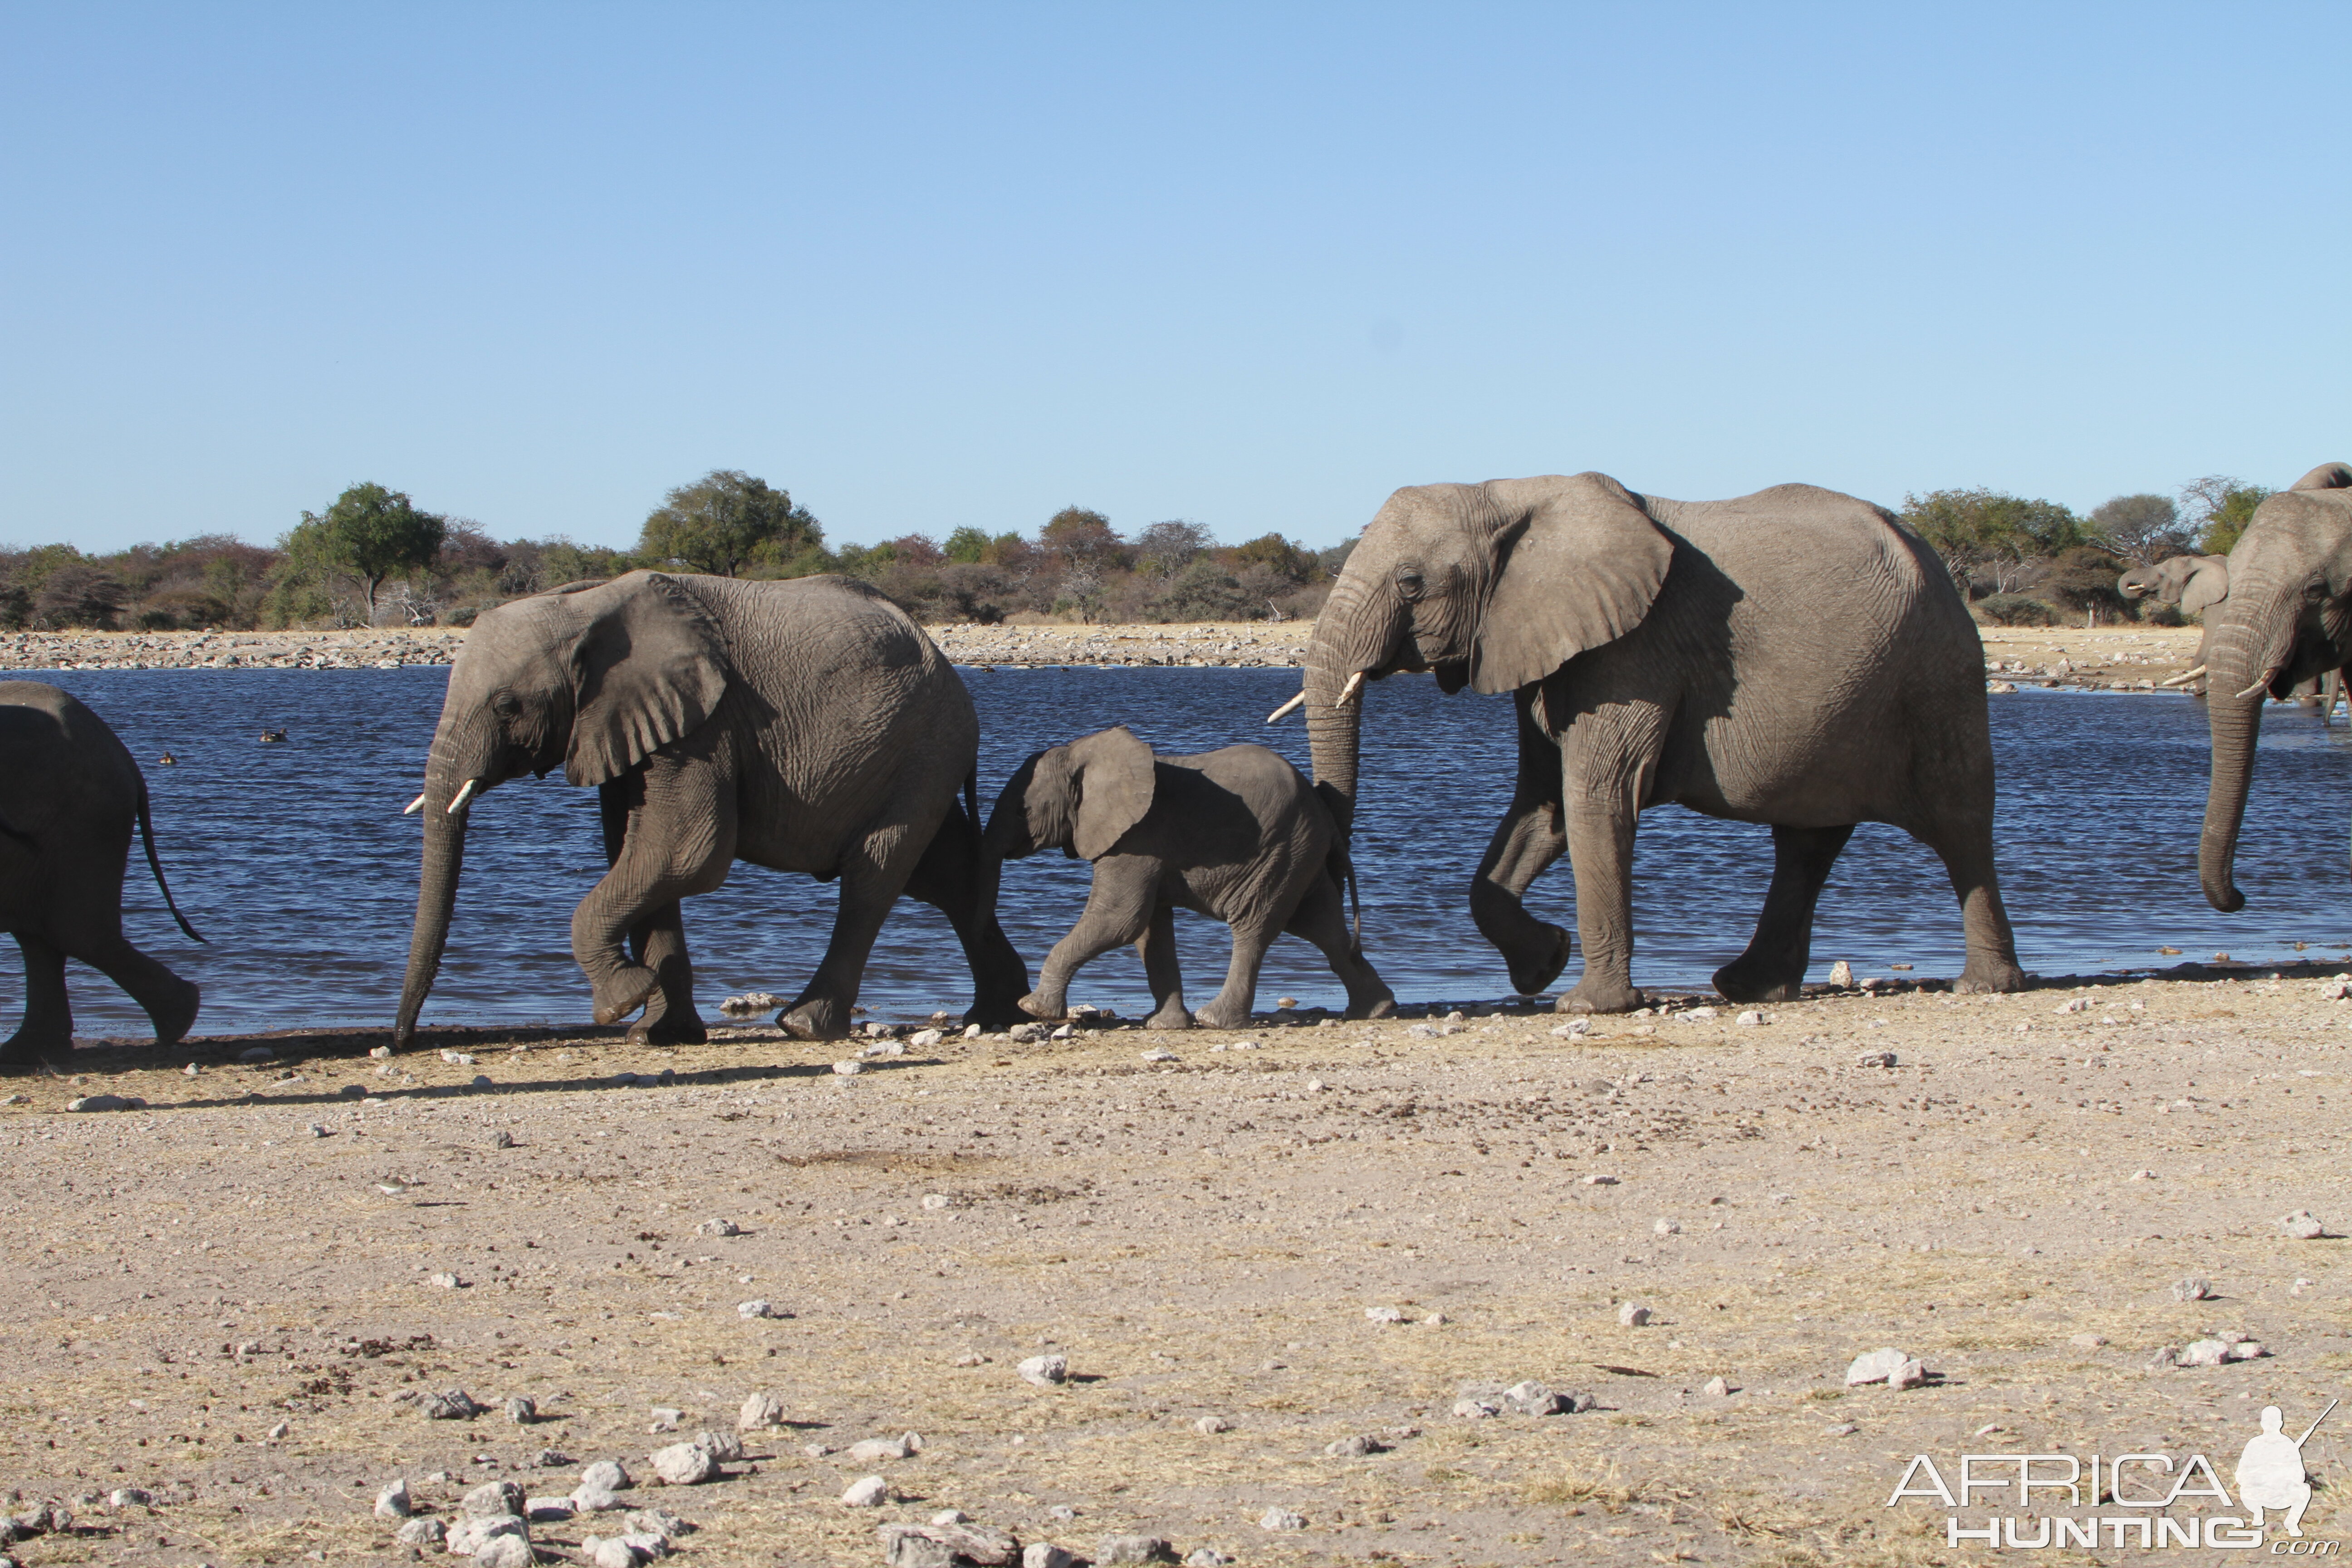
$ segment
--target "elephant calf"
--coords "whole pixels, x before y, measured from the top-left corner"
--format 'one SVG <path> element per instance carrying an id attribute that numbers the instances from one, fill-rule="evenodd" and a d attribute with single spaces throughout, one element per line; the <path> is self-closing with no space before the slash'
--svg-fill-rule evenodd
<path id="1" fill-rule="evenodd" d="M 18 1030 L 0 1046 L 0 1062 L 20 1061 L 71 1047 L 72 1019 L 65 982 L 65 960 L 75 957 L 107 974 L 150 1015 L 160 1044 L 183 1038 L 199 1011 L 200 989 L 132 945 L 121 930 L 122 885 L 134 826 L 144 841 L 146 858 L 173 918 L 191 939 L 202 941 L 173 903 L 154 848 L 144 777 L 122 742 L 97 714 L 59 689 L 34 681 L 0 681 L 0 926 L 15 937 L 23 953 L 26 985 L 24 1016 Z"/>
<path id="2" fill-rule="evenodd" d="M 1244 1027 L 1249 1020 L 1261 961 L 1275 937 L 1285 930 L 1318 946 L 1347 989 L 1349 1017 L 1381 1016 L 1393 1010 L 1394 996 L 1366 961 L 1347 922 L 1343 886 L 1352 880 L 1346 843 L 1322 797 L 1294 766 L 1268 749 L 1244 744 L 1195 756 L 1160 757 L 1122 726 L 1032 755 L 1012 776 L 994 806 L 982 840 L 991 865 L 1055 847 L 1095 863 L 1085 913 L 1045 961 L 1038 988 L 1019 1005 L 1038 1019 L 1062 1016 L 1070 978 L 1082 964 L 1119 944 L 1137 943 L 1156 1005 L 1152 1027 Z M 1180 905 L 1229 924 L 1234 940 L 1226 983 L 1217 997 L 1193 1016 L 1185 1012 L 1171 916 Z"/>

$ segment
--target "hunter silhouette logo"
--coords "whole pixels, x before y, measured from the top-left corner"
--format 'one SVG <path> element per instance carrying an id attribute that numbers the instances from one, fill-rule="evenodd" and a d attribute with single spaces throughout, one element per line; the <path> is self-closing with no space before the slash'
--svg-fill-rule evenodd
<path id="1" fill-rule="evenodd" d="M 2264 1514 L 2277 1514 L 2288 1539 L 2271 1543 L 2271 1554 L 2334 1556 L 2341 1541 L 2304 1541 L 2301 1523 L 2315 1491 L 2305 1464 L 2305 1447 L 2338 1402 L 2331 1400 L 2298 1437 L 2288 1436 L 2280 1406 L 2263 1408 L 2259 1432 L 2246 1442 L 2234 1471 L 2235 1499 L 2204 1454 L 2127 1453 L 2115 1456 L 2020 1453 L 1965 1455 L 1958 1458 L 1956 1483 L 1948 1483 L 1930 1455 L 1914 1455 L 1885 1504 L 1898 1507 L 1906 1498 L 1932 1499 L 1952 1511 L 1947 1521 L 1947 1546 L 1978 1543 L 1994 1550 L 2099 1548 L 2255 1550 L 2264 1545 Z M 2174 1516 L 2172 1505 L 2194 1501 L 2226 1511 Z M 1988 1500 L 1993 1510 L 1978 1524 L 1966 1517 Z"/>

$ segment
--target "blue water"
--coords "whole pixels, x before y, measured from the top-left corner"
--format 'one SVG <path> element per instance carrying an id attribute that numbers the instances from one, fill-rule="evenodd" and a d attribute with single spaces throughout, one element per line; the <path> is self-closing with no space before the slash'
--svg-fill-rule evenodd
<path id="1" fill-rule="evenodd" d="M 414 904 L 420 829 L 400 808 L 417 792 L 446 671 L 70 671 L 32 675 L 71 690 L 114 725 L 147 770 L 161 848 L 178 899 L 211 945 L 191 945 L 173 927 L 135 852 L 126 900 L 131 939 L 205 988 L 200 1032 L 390 1022 L 398 994 Z M 2326 957 L 2352 940 L 2345 829 L 2352 800 L 2352 735 L 2299 709 L 2271 708 L 2238 872 L 2249 908 L 2223 917 L 2202 900 L 2193 865 L 2208 771 L 2202 705 L 2182 696 L 2126 697 L 2027 690 L 1991 699 L 2000 789 L 1999 864 L 2024 965 L 2047 974 L 2170 965 L 2160 945 L 2263 963 L 2286 960 L 2298 938 Z M 1369 690 L 1358 849 L 1368 955 L 1405 1001 L 1496 998 L 1510 989 L 1500 962 L 1469 922 L 1465 884 L 1508 795 L 1514 735 L 1507 700 L 1441 696 L 1427 678 L 1394 678 Z M 425 1022 L 585 1022 L 586 990 L 567 947 L 571 909 L 604 870 L 593 794 L 553 780 L 505 784 L 474 810 L 456 926 Z M 965 670 L 982 719 L 984 797 L 1031 750 L 1121 721 L 1167 752 L 1259 742 L 1307 763 L 1303 726 L 1261 722 L 1299 683 L 1288 669 Z M 1772 864 L 1768 830 L 1668 808 L 1644 816 L 1637 854 L 1637 984 L 1696 987 L 1746 944 Z M 1962 960 L 1958 915 L 1939 862 L 1895 829 L 1864 826 L 1841 860 L 1820 908 L 1813 977 L 1842 957 L 1866 974 L 1907 961 L 1920 976 L 1957 974 Z M 835 903 L 833 887 L 739 864 L 725 888 L 688 901 L 685 920 L 705 1016 L 730 992 L 795 993 L 820 956 Z M 862 998 L 880 1016 L 917 1016 L 969 1003 L 969 978 L 944 918 L 908 900 L 886 926 Z M 1083 905 L 1087 867 L 1048 854 L 1007 866 L 1000 914 L 1032 970 Z M 1338 1006 L 1345 997 L 1312 948 L 1286 937 L 1269 954 L 1259 997 Z M 1149 1008 L 1139 961 L 1123 949 L 1084 970 L 1071 995 L 1133 1016 Z M 77 966 L 70 978 L 79 1033 L 137 1035 L 144 1017 L 101 977 Z M 1178 933 L 1192 1002 L 1213 994 L 1226 962 L 1223 929 L 1181 912 Z M 1563 860 L 1531 890 L 1531 908 L 1572 928 L 1572 879 Z M 0 968 L 0 1022 L 13 1027 L 22 984 Z M 283 726 L 286 744 L 259 745 L 258 732 Z"/>

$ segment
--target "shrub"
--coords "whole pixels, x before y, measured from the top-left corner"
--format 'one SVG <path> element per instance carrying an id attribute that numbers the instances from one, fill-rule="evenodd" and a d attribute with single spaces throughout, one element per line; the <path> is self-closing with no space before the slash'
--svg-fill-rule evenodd
<path id="1" fill-rule="evenodd" d="M 2138 602 L 2138 619 L 2143 623 L 2161 626 L 2179 626 L 2188 624 L 2187 618 L 2178 605 L 2153 599 L 2145 599 Z"/>
<path id="2" fill-rule="evenodd" d="M 2020 594 L 1997 594 L 1978 602 L 1972 608 L 1986 620 L 2000 626 L 2053 626 L 2057 624 L 2056 615 L 2050 605 L 2037 599 Z"/>

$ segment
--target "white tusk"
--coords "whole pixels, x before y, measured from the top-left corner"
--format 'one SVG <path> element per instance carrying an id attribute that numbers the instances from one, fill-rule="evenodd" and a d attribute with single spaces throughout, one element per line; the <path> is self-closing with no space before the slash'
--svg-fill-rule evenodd
<path id="1" fill-rule="evenodd" d="M 478 780 L 469 779 L 462 784 L 446 809 L 448 815 L 454 815 L 465 806 L 476 789 Z"/>
<path id="2" fill-rule="evenodd" d="M 1304 704 L 1306 700 L 1306 692 L 1302 689 L 1268 715 L 1265 722 L 1270 724 L 1279 721 Z"/>
<path id="3" fill-rule="evenodd" d="M 1347 705 L 1357 694 L 1365 679 L 1365 671 L 1358 670 L 1350 676 L 1333 703 L 1334 708 Z"/>
<path id="4" fill-rule="evenodd" d="M 404 810 L 403 815 L 413 815 L 418 812 L 425 803 L 427 794 L 420 793 Z"/>
<path id="5" fill-rule="evenodd" d="M 2168 687 L 2180 685 L 2207 674 L 2207 666 L 2200 665 L 2168 679 L 2160 684 Z"/>
<path id="6" fill-rule="evenodd" d="M 2269 684 L 2269 679 L 2263 678 L 2235 695 L 2242 700 L 2264 691 Z"/>

